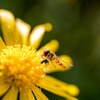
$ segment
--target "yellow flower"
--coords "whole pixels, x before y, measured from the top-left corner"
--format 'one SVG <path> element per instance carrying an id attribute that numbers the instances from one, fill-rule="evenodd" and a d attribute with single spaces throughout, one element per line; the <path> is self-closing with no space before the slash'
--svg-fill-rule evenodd
<path id="1" fill-rule="evenodd" d="M 67 64 L 65 68 L 60 67 L 59 63 L 58 65 L 57 63 L 56 66 L 52 66 L 54 65 L 50 63 L 53 61 L 49 61 L 51 59 L 46 58 L 43 54 L 44 50 L 46 49 L 50 50 L 50 54 L 52 52 L 56 52 L 56 51 L 58 48 L 59 44 L 57 40 L 52 40 L 42 47 L 43 48 L 38 49 L 40 43 L 42 39 L 45 32 L 45 31 L 49 31 L 52 29 L 52 25 L 49 23 L 39 25 L 34 28 L 30 34 L 31 26 L 20 19 L 17 18 L 16 21 L 14 15 L 10 12 L 6 10 L 1 9 L 0 12 L 0 21 L 1 29 L 3 33 L 3 37 L 4 38 L 0 37 L 0 98 L 3 100 L 18 100 L 16 99 L 23 100 L 48 100 L 48 99 L 41 90 L 41 88 L 63 97 L 68 100 L 77 100 L 74 96 L 78 95 L 79 91 L 77 87 L 77 86 L 71 84 L 65 83 L 54 78 L 48 75 L 47 74 L 51 72 L 58 71 L 62 71 L 67 70 L 71 68 L 72 61 L 71 58 L 65 55 L 59 56 L 62 59 L 67 62 Z M 54 62 L 57 60 L 59 61 L 59 59 L 57 58 L 55 58 Z M 46 64 L 45 60 L 47 60 L 48 61 Z M 55 56 L 55 54 L 54 53 L 54 58 Z"/>

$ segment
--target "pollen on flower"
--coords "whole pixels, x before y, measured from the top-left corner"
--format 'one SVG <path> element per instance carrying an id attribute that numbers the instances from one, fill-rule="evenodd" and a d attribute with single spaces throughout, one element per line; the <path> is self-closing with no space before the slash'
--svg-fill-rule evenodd
<path id="1" fill-rule="evenodd" d="M 37 84 L 43 79 L 45 74 L 45 70 L 44 63 L 41 63 L 42 60 L 41 55 L 40 57 L 38 53 L 35 49 L 28 46 L 25 46 L 16 45 L 12 46 L 8 46 L 0 52 L 0 78 L 2 78 L 3 79 L 5 83 L 9 84 L 13 84 L 14 85 L 18 88 L 20 89 L 24 88 L 24 89 L 33 87 Z"/>

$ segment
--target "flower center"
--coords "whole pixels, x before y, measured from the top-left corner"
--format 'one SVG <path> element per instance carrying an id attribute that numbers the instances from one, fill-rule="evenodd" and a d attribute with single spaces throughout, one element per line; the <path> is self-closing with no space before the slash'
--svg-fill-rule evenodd
<path id="1" fill-rule="evenodd" d="M 35 49 L 28 46 L 22 45 L 24 46 L 17 45 L 13 45 L 15 46 L 7 46 L 7 48 L 3 49 L 2 50 L 0 53 L 0 78 L 4 79 L 5 82 L 9 84 L 12 84 L 19 88 L 30 88 L 38 84 L 43 78 L 45 74 L 45 69 L 44 65 L 46 64 L 42 63 L 41 63 L 43 59 L 42 58 Z"/>

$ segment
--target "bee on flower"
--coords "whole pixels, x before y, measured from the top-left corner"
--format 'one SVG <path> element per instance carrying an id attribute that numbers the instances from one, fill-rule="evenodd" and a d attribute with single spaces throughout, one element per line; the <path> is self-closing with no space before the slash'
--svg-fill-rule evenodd
<path id="1" fill-rule="evenodd" d="M 43 55 L 44 59 L 45 59 L 51 63 L 51 66 L 54 66 L 56 69 L 56 66 L 60 66 L 58 67 L 61 68 L 65 70 L 69 65 L 71 68 L 72 64 L 70 63 L 68 63 L 63 61 L 59 58 L 58 58 L 56 54 L 55 54 L 49 50 L 48 49 L 44 49 L 42 57 Z"/>
<path id="2" fill-rule="evenodd" d="M 72 84 L 70 84 L 63 82 L 48 75 L 46 74 L 56 71 L 62 71 L 70 69 L 72 65 L 72 61 L 70 57 L 66 55 L 63 55 L 58 57 L 55 53 L 59 46 L 59 44 L 57 40 L 52 40 L 42 47 L 38 48 L 40 44 L 45 32 L 48 31 L 48 32 L 52 29 L 52 25 L 49 23 L 42 24 L 37 26 L 30 33 L 31 27 L 31 26 L 20 19 L 17 18 L 15 19 L 14 15 L 9 11 L 2 9 L 0 9 L 0 24 L 3 36 L 4 37 L 0 37 L 0 100 L 49 100 L 49 99 L 41 90 L 41 88 L 51 92 L 62 97 L 63 97 L 68 100 L 77 100 L 76 96 L 78 95 L 79 91 L 78 87 Z M 49 61 L 47 62 L 43 61 L 45 60 Z"/>

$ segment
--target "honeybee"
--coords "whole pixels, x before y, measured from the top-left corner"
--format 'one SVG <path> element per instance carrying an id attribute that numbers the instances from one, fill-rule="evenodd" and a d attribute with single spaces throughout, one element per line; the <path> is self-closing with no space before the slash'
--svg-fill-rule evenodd
<path id="1" fill-rule="evenodd" d="M 67 66 L 73 66 L 71 65 L 72 64 L 68 65 L 68 63 L 63 61 L 55 54 L 49 50 L 47 49 L 46 48 L 43 52 L 43 55 L 42 55 L 44 58 L 46 60 L 52 64 L 52 65 L 56 67 L 57 66 L 59 66 L 60 69 L 60 67 L 65 69 L 66 67 Z"/>

